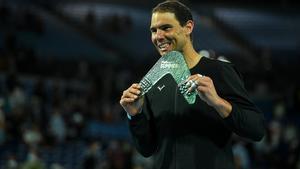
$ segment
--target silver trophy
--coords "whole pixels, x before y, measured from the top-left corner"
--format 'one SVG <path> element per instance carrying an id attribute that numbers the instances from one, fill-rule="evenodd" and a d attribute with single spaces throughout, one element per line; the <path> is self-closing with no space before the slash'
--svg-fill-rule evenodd
<path id="1" fill-rule="evenodd" d="M 188 88 L 190 87 L 186 80 L 191 74 L 182 54 L 180 52 L 176 51 L 171 51 L 161 57 L 148 72 L 142 79 L 139 83 L 142 89 L 142 91 L 141 95 L 143 95 L 147 93 L 159 80 L 167 74 L 171 74 L 171 75 L 174 79 L 178 85 L 180 92 L 184 97 L 189 104 L 194 104 L 196 99 L 196 91 L 188 92 Z"/>

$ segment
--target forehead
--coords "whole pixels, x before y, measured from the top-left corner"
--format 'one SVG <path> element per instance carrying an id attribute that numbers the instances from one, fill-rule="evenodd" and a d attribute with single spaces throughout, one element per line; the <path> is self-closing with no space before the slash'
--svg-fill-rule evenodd
<path id="1" fill-rule="evenodd" d="M 166 24 L 173 24 L 171 25 L 178 24 L 179 26 L 179 23 L 177 19 L 176 18 L 174 13 L 166 12 L 156 12 L 152 14 L 151 25 L 151 27 L 156 27 Z"/>

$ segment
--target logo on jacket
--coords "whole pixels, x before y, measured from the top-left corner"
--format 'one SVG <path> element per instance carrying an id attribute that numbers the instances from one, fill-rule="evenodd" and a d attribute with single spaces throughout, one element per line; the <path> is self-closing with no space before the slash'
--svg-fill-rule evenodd
<path id="1" fill-rule="evenodd" d="M 165 85 L 163 85 L 161 86 L 156 87 L 159 89 L 160 92 L 164 87 L 165 89 Z"/>

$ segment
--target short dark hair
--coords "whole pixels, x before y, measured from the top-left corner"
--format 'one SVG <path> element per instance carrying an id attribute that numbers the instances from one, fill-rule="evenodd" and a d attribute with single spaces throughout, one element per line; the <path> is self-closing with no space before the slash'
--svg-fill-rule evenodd
<path id="1" fill-rule="evenodd" d="M 192 18 L 191 10 L 185 5 L 177 1 L 173 0 L 167 0 L 167 1 L 160 3 L 155 7 L 153 8 L 152 13 L 159 12 L 167 12 L 174 13 L 174 14 L 176 18 L 179 22 L 181 26 L 187 25 L 186 24 L 188 20 L 192 20 L 193 22 L 193 16 Z"/>

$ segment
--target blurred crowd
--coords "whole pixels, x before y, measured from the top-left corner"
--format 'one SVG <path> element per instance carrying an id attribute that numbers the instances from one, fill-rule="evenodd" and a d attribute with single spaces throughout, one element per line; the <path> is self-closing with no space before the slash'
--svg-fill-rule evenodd
<path id="1" fill-rule="evenodd" d="M 34 47 L 25 45 L 18 41 L 18 32 L 25 32 L 38 36 L 42 36 L 44 29 L 43 21 L 38 14 L 25 8 L 19 9 L 17 13 L 10 7 L 0 3 L 0 169 L 44 169 L 48 168 L 55 169 L 151 169 L 153 159 L 141 157 L 132 146 L 130 136 L 127 130 L 127 122 L 126 115 L 118 103 L 121 93 L 130 84 L 139 80 L 151 65 L 147 66 L 133 63 L 129 68 L 127 64 L 92 63 L 84 60 L 66 61 L 38 58 Z M 250 82 L 249 91 L 254 101 L 264 112 L 266 119 L 266 134 L 262 141 L 256 143 L 252 143 L 237 136 L 233 139 L 234 145 L 233 149 L 236 169 L 293 169 L 300 168 L 299 128 L 300 122 L 299 110 L 300 98 L 300 89 L 296 83 L 292 83 L 282 90 L 278 87 L 281 83 L 275 78 L 271 81 L 267 78 L 256 79 L 253 74 L 245 74 L 245 83 Z M 93 23 L 93 15 L 89 14 L 87 21 Z"/>

